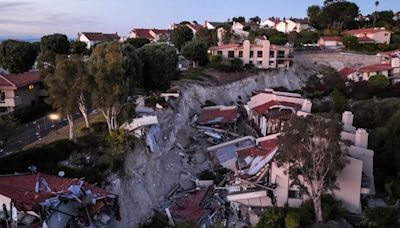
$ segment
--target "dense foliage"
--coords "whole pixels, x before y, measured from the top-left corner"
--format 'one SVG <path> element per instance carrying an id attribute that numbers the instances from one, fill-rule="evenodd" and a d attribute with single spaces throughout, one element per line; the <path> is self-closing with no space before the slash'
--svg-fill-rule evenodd
<path id="1" fill-rule="evenodd" d="M 171 31 L 171 40 L 172 42 L 178 50 L 181 50 L 181 47 L 187 42 L 193 39 L 194 35 L 191 29 L 186 26 L 182 25 L 179 26 Z"/>
<path id="2" fill-rule="evenodd" d="M 12 73 L 22 73 L 30 70 L 34 64 L 36 60 L 38 53 L 36 46 L 28 42 L 19 41 L 13 40 L 5 40 L 0 43 L 0 65 L 7 70 Z"/>

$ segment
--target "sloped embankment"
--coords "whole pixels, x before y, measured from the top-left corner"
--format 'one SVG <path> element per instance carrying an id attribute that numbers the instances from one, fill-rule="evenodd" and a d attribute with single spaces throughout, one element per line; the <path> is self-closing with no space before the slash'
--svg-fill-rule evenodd
<path id="1" fill-rule="evenodd" d="M 299 89 L 306 75 L 302 74 L 301 76 L 295 74 L 293 70 L 283 70 L 265 73 L 256 76 L 246 77 L 245 79 L 221 86 L 215 86 L 189 81 L 177 83 L 180 87 L 181 95 L 177 100 L 172 102 L 172 109 L 159 111 L 157 114 L 161 126 L 161 134 L 158 138 L 160 152 L 156 154 L 150 154 L 145 145 L 138 145 L 135 150 L 130 152 L 126 159 L 126 166 L 127 174 L 122 178 L 115 178 L 113 182 L 113 191 L 120 196 L 120 209 L 122 220 L 111 225 L 114 227 L 137 227 L 151 217 L 153 209 L 159 207 L 164 197 L 171 188 L 177 183 L 187 180 L 188 173 L 194 175 L 202 168 L 195 164 L 189 166 L 183 165 L 181 161 L 181 152 L 174 146 L 176 142 L 189 137 L 190 132 L 195 130 L 190 125 L 191 117 L 200 111 L 201 106 L 207 99 L 219 104 L 232 105 L 236 103 L 239 96 L 246 102 L 249 97 L 252 90 L 260 90 L 269 87 L 285 87 L 290 90 Z"/>

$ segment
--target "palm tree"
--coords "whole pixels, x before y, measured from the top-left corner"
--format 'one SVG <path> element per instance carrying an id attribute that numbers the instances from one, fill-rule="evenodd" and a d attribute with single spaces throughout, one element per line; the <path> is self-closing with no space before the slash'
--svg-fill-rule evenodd
<path id="1" fill-rule="evenodd" d="M 374 21 L 374 26 L 376 22 L 377 13 L 377 10 L 379 5 L 379 1 L 375 1 L 375 6 Z"/>

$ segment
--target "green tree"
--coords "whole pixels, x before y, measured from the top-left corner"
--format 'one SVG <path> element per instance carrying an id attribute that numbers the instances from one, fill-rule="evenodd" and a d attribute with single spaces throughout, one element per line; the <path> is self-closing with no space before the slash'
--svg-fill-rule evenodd
<path id="1" fill-rule="evenodd" d="M 378 75 L 374 75 L 369 78 L 368 83 L 373 86 L 379 87 L 380 88 L 384 88 L 388 86 L 390 84 L 388 79 L 385 75 L 381 74 L 376 74 Z"/>
<path id="2" fill-rule="evenodd" d="M 234 22 L 236 22 L 245 23 L 246 21 L 245 17 L 241 16 L 237 17 L 233 17 L 232 20 Z"/>
<path id="3" fill-rule="evenodd" d="M 359 45 L 359 43 L 358 38 L 350 35 L 345 35 L 347 36 L 342 37 L 342 42 L 344 46 L 348 49 L 352 50 L 356 49 Z"/>
<path id="4" fill-rule="evenodd" d="M 44 81 L 48 88 L 49 96 L 46 101 L 50 104 L 66 117 L 68 121 L 69 127 L 69 139 L 74 141 L 74 121 L 73 116 L 77 109 L 77 105 L 79 96 L 79 92 L 75 89 L 75 79 L 77 74 L 77 70 L 75 65 L 72 59 L 66 55 L 56 55 L 54 75 L 46 77 Z"/>
<path id="5" fill-rule="evenodd" d="M 58 34 L 54 34 L 52 35 L 48 35 L 41 38 L 40 47 L 40 52 L 38 58 L 38 68 L 40 71 L 42 77 L 44 78 L 49 75 L 52 75 L 54 72 L 56 55 L 58 54 L 62 55 L 66 55 L 70 54 L 70 44 L 66 35 Z"/>
<path id="6" fill-rule="evenodd" d="M 82 55 L 71 55 L 70 58 L 73 64 L 74 70 L 74 79 L 75 83 L 73 88 L 76 89 L 79 94 L 78 102 L 78 108 L 81 114 L 84 119 L 86 128 L 90 128 L 90 124 L 88 112 L 88 108 L 90 104 L 90 93 L 92 89 L 93 80 L 90 76 L 87 63 Z"/>
<path id="7" fill-rule="evenodd" d="M 195 38 L 196 40 L 201 41 L 206 44 L 207 47 L 213 46 L 217 44 L 218 41 L 217 34 L 216 30 L 210 30 L 206 28 L 203 28 L 196 32 Z"/>
<path id="8" fill-rule="evenodd" d="M 193 39 L 193 35 L 194 37 L 192 30 L 186 26 L 182 25 L 178 26 L 178 27 L 171 31 L 171 40 L 172 42 L 178 50 L 181 50 L 181 47 L 187 42 Z"/>
<path id="9" fill-rule="evenodd" d="M 71 54 L 88 55 L 89 53 L 89 49 L 88 51 L 86 43 L 79 41 L 73 41 L 71 42 L 70 43 L 70 52 Z"/>
<path id="10" fill-rule="evenodd" d="M 6 145 L 11 136 L 15 135 L 18 131 L 19 124 L 17 120 L 12 117 L 11 115 L 6 115 L 8 116 L 0 116 L 0 130 L 1 128 L 0 135 L 0 149 L 4 148 Z"/>
<path id="11" fill-rule="evenodd" d="M 0 65 L 12 73 L 20 73 L 25 72 L 31 69 L 35 61 L 38 54 L 34 46 L 30 43 L 21 41 L 11 40 L 6 40 L 0 43 Z"/>
<path id="12" fill-rule="evenodd" d="M 338 113 L 342 113 L 346 108 L 346 100 L 345 96 L 341 93 L 339 89 L 335 88 L 330 95 L 333 102 L 333 107 L 332 107 L 334 112 Z"/>
<path id="13" fill-rule="evenodd" d="M 109 132 L 111 132 L 119 127 L 118 120 L 117 118 L 123 107 L 127 102 L 129 97 L 134 95 L 134 90 L 140 80 L 142 65 L 136 50 L 133 46 L 126 42 L 120 43 L 115 41 L 97 45 L 94 49 L 90 57 L 89 64 L 89 71 L 93 78 L 93 83 L 91 91 L 91 99 L 93 106 L 99 110 L 106 120 Z"/>
<path id="14" fill-rule="evenodd" d="M 361 223 L 363 226 L 371 228 L 376 227 L 376 228 L 381 227 L 390 227 L 394 225 L 393 227 L 396 227 L 395 222 L 396 224 L 396 214 L 393 208 L 387 207 L 376 207 L 374 208 L 370 208 L 365 211 L 365 216 Z"/>
<path id="15" fill-rule="evenodd" d="M 320 6 L 316 5 L 311 5 L 313 6 L 308 7 L 307 12 L 308 18 L 309 18 L 312 25 L 314 27 L 318 29 L 320 29 L 322 28 L 321 19 L 322 10 Z"/>
<path id="16" fill-rule="evenodd" d="M 288 228 L 296 228 L 300 227 L 300 215 L 297 213 L 293 211 L 289 211 L 286 215 L 285 218 L 284 223 L 285 221 L 285 227 Z"/>
<path id="17" fill-rule="evenodd" d="M 277 162 L 279 166 L 283 166 L 288 169 L 290 178 L 292 181 L 291 185 L 296 185 L 300 187 L 301 191 L 305 192 L 313 202 L 316 220 L 319 223 L 323 221 L 321 206 L 321 198 L 322 194 L 336 187 L 336 179 L 337 175 L 344 167 L 346 163 L 346 157 L 347 151 L 341 149 L 339 142 L 340 140 L 341 126 L 336 119 L 328 119 L 318 116 L 311 116 L 303 117 L 293 116 L 291 120 L 285 125 L 282 134 L 278 139 L 280 146 L 279 152 L 277 156 Z"/>
<path id="18" fill-rule="evenodd" d="M 192 40 L 194 41 L 190 41 L 183 46 L 182 49 L 181 54 L 186 58 L 192 61 L 193 63 L 193 67 L 197 67 L 200 63 L 200 65 L 205 65 L 207 62 L 207 49 L 206 45 L 202 42 L 197 40 Z"/>
<path id="19" fill-rule="evenodd" d="M 178 58 L 177 55 L 176 50 L 170 46 L 165 44 L 152 44 L 142 47 L 139 51 L 139 56 L 143 63 L 143 75 L 141 83 L 146 90 L 164 90 L 169 88 L 171 80 L 173 79 L 176 73 L 176 66 Z"/>
<path id="20" fill-rule="evenodd" d="M 282 216 L 283 218 L 282 212 L 279 208 L 273 207 L 268 207 L 270 208 L 266 208 L 262 215 L 260 220 L 258 224 L 254 227 L 257 228 L 276 228 L 281 227 L 282 221 Z"/>
<path id="21" fill-rule="evenodd" d="M 249 22 L 254 23 L 260 23 L 261 22 L 261 18 L 258 16 L 256 16 L 251 18 L 250 17 Z"/>
<path id="22" fill-rule="evenodd" d="M 129 43 L 136 48 L 140 48 L 144 46 L 146 44 L 150 43 L 150 40 L 146 38 L 130 38 L 125 41 Z"/>

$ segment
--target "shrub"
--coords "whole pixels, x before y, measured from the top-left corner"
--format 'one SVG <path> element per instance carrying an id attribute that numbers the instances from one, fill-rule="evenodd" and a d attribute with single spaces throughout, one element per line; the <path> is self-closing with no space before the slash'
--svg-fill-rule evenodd
<path id="1" fill-rule="evenodd" d="M 395 221 L 395 212 L 393 208 L 385 207 L 377 207 L 375 208 L 370 208 L 365 211 L 365 216 L 364 220 L 360 223 L 364 226 L 371 227 L 386 227 L 390 225 L 393 225 Z"/>
<path id="2" fill-rule="evenodd" d="M 221 55 L 209 55 L 209 62 L 212 63 L 221 63 L 223 60 L 223 56 Z"/>
<path id="3" fill-rule="evenodd" d="M 15 118 L 21 122 L 23 124 L 28 123 L 37 119 L 45 115 L 51 111 L 52 111 L 52 107 L 49 104 L 45 103 L 41 103 L 41 104 L 32 105 L 32 106 L 25 108 L 19 109 L 17 110 L 13 113 Z"/>
<path id="4" fill-rule="evenodd" d="M 374 75 L 369 78 L 368 83 L 373 86 L 375 86 L 379 88 L 384 88 L 388 86 L 389 85 L 389 81 L 387 77 L 386 76 L 381 74 L 376 74 L 378 75 Z"/>
<path id="5" fill-rule="evenodd" d="M 296 228 L 300 227 L 300 217 L 299 213 L 298 213 L 294 211 L 290 211 L 286 214 L 285 221 L 284 219 L 286 228 Z"/>
<path id="6" fill-rule="evenodd" d="M 270 207 L 265 209 L 259 222 L 255 227 L 255 228 L 276 227 L 281 227 L 283 215 L 283 213 L 281 209 L 274 207 Z"/>

